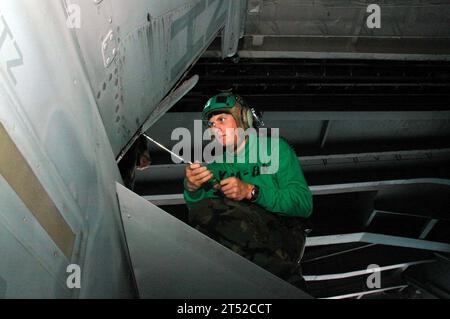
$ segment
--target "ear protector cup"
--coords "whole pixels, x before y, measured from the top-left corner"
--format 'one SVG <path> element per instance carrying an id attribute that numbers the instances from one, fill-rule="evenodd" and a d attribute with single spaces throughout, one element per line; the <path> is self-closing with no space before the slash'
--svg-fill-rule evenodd
<path id="1" fill-rule="evenodd" d="M 243 128 L 244 130 L 252 127 L 257 128 L 264 126 L 264 122 L 262 120 L 262 113 L 257 111 L 249 106 L 239 95 L 227 94 L 220 94 L 209 99 L 202 113 L 202 119 L 207 127 L 207 117 L 215 112 L 232 114 L 238 126 Z"/>
<path id="2" fill-rule="evenodd" d="M 247 128 L 249 128 L 253 127 L 253 115 L 250 109 L 248 108 L 246 108 L 246 113 L 245 111 L 246 116 L 244 117 L 246 117 L 246 121 L 244 122 L 246 122 L 248 126 Z"/>
<path id="3" fill-rule="evenodd" d="M 242 107 L 241 110 L 241 116 L 242 122 L 244 125 L 245 126 L 244 129 L 249 129 L 247 128 L 253 127 L 253 115 L 251 111 L 248 107 Z"/>

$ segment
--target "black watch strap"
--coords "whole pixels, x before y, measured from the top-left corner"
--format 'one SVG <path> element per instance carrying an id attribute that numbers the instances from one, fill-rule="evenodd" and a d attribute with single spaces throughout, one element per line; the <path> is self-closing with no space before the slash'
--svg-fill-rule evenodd
<path id="1" fill-rule="evenodd" d="M 252 201 L 252 202 L 257 200 L 259 196 L 260 190 L 258 186 L 256 185 L 254 185 L 254 187 L 251 193 L 251 196 L 250 201 Z"/>

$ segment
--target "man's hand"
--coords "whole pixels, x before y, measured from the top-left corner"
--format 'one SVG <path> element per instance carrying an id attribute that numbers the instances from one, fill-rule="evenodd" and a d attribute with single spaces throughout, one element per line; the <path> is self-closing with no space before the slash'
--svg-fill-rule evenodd
<path id="1" fill-rule="evenodd" d="M 140 155 L 139 160 L 139 164 L 137 167 L 137 169 L 141 171 L 146 169 L 150 166 L 151 162 L 151 160 L 149 152 L 147 150 L 142 154 Z"/>
<path id="2" fill-rule="evenodd" d="M 188 190 L 192 192 L 198 189 L 206 182 L 213 177 L 213 174 L 206 167 L 202 167 L 199 163 L 193 163 L 193 164 L 186 166 L 185 172 L 185 176 L 187 181 L 186 185 Z"/>
<path id="3" fill-rule="evenodd" d="M 251 193 L 254 187 L 254 185 L 246 183 L 239 179 L 235 177 L 230 177 L 220 181 L 220 186 L 218 185 L 215 186 L 216 190 L 218 187 L 223 193 L 227 197 L 234 200 L 239 201 L 246 199 L 251 199 Z"/>

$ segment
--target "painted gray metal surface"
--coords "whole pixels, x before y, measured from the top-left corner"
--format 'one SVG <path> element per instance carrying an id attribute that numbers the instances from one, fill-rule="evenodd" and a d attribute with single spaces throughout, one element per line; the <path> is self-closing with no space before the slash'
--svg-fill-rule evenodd
<path id="1" fill-rule="evenodd" d="M 81 9 L 83 19 L 81 28 L 74 30 L 75 38 L 79 45 L 92 89 L 95 93 L 97 104 L 115 155 L 119 153 L 147 118 L 151 111 L 177 82 L 186 70 L 204 51 L 220 30 L 227 26 L 225 34 L 228 40 L 227 55 L 233 54 L 239 38 L 231 34 L 233 28 L 240 27 L 227 24 L 228 9 L 232 8 L 234 14 L 239 16 L 242 1 L 196 0 L 147 1 L 139 0 L 132 1 L 112 0 L 105 0 L 97 5 L 92 1 L 76 0 L 66 0 L 68 5 L 77 4 Z M 100 54 L 102 42 L 111 31 L 115 40 L 116 53 L 112 62 L 105 68 L 102 54 Z"/>
<path id="2" fill-rule="evenodd" d="M 0 120 L 5 129 L 76 236 L 74 249 L 71 257 L 67 259 L 4 180 L 0 178 L 0 252 L 0 276 L 3 283 L 2 298 L 30 297 L 36 298 L 101 297 L 132 297 L 134 291 L 121 223 L 114 183 L 121 180 L 111 147 L 107 136 L 87 77 L 79 57 L 76 45 L 66 23 L 65 10 L 61 1 L 2 1 L 0 11 L 0 33 L 5 36 L 0 43 Z M 67 275 L 66 268 L 71 262 L 81 267 L 81 289 L 68 289 L 66 285 Z M 4 33 L 6 27 L 10 32 Z"/>
<path id="3" fill-rule="evenodd" d="M 175 104 L 196 85 L 199 79 L 198 75 L 194 75 L 194 76 L 187 80 L 183 83 L 167 96 L 154 108 L 138 131 L 122 150 L 120 154 L 117 158 L 118 163 L 137 139 L 144 133 L 157 121 Z"/>
<path id="4" fill-rule="evenodd" d="M 247 0 L 227 0 L 228 5 L 227 16 L 226 22 L 222 36 L 222 58 L 231 57 L 237 52 L 239 39 L 242 35 L 244 26 L 245 19 L 247 6 Z"/>
<path id="5" fill-rule="evenodd" d="M 46 297 L 50 298 L 133 297 L 136 293 L 116 195 L 115 182 L 122 181 L 114 159 L 146 119 L 159 112 L 160 101 L 179 80 L 190 64 L 196 60 L 226 23 L 227 6 L 224 1 L 188 0 L 159 1 L 137 0 L 132 2 L 117 0 L 90 1 L 78 0 L 46 1 L 4 0 L 0 7 L 0 122 L 75 236 L 73 251 L 70 256 L 65 256 L 35 217 L 4 179 L 0 179 L 1 206 L 0 211 L 0 297 Z M 72 263 L 81 266 L 81 289 L 70 290 L 66 285 L 66 266 Z M 78 13 L 79 27 L 76 18 L 72 20 L 74 13 Z"/>
<path id="6" fill-rule="evenodd" d="M 57 296 L 63 298 L 69 298 L 74 296 L 77 290 L 71 291 L 66 286 L 66 277 L 65 269 L 69 262 L 38 222 L 34 219 L 32 215 L 3 178 L 0 175 L 0 201 L 2 205 L 0 212 L 0 241 L 1 245 L 0 280 L 3 284 L 3 289 L 0 288 L 0 298 L 12 298 L 16 297 L 25 298 L 51 298 Z"/>
<path id="7" fill-rule="evenodd" d="M 116 183 L 125 231 L 140 295 L 143 298 L 309 298 L 307 294 L 285 282 L 221 245 L 142 198 L 119 184 Z"/>
<path id="8" fill-rule="evenodd" d="M 410 54 L 376 53 L 332 52 L 297 51 L 293 49 L 285 51 L 275 50 L 255 50 L 251 48 L 245 48 L 237 52 L 241 58 L 260 59 L 276 58 L 285 59 L 359 59 L 363 60 L 370 59 L 382 60 L 413 61 L 450 61 L 450 55 L 446 54 L 441 55 L 431 54 Z M 203 54 L 203 57 L 208 58 L 216 58 L 221 57 L 221 51 L 209 50 Z M 282 47 L 282 44 L 275 46 L 278 48 Z"/>
<path id="9" fill-rule="evenodd" d="M 380 3 L 355 0 L 251 0 L 249 3 L 246 34 L 251 35 L 279 36 L 330 37 L 363 37 L 422 38 L 426 37 L 449 38 L 448 19 L 450 12 L 450 3 L 445 0 L 387 0 Z M 370 14 L 367 9 L 371 2 L 380 6 L 381 27 L 371 29 L 366 26 L 367 18 Z M 425 17 L 434 20 L 429 22 Z"/>
<path id="10" fill-rule="evenodd" d="M 249 0 L 245 34 L 241 42 L 239 56 L 249 58 L 308 58 L 331 59 L 378 59 L 401 60 L 450 60 L 450 33 L 449 29 L 450 5 L 446 0 L 429 1 L 415 0 L 393 0 L 374 2 L 351 0 Z M 370 13 L 367 8 L 371 3 L 380 7 L 380 28 L 368 28 L 367 23 Z M 221 56 L 221 51 L 213 48 L 207 52 L 207 56 Z"/>

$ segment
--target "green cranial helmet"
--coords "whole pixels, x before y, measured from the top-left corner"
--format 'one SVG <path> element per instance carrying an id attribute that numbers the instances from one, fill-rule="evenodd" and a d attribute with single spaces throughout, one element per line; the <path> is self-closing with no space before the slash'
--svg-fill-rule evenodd
<path id="1" fill-rule="evenodd" d="M 207 122 L 212 115 L 222 113 L 228 113 L 232 115 L 236 122 L 238 126 L 244 129 L 251 127 L 260 127 L 264 125 L 260 115 L 258 115 L 256 111 L 248 106 L 240 96 L 232 93 L 222 93 L 217 95 L 210 98 L 207 102 L 202 112 L 202 118 L 204 122 Z"/>
<path id="2" fill-rule="evenodd" d="M 231 108 L 235 106 L 238 100 L 237 96 L 230 93 L 222 93 L 217 95 L 210 98 L 207 102 L 202 112 L 202 120 L 207 121 L 212 113 L 223 111 L 223 112 L 230 113 Z"/>

